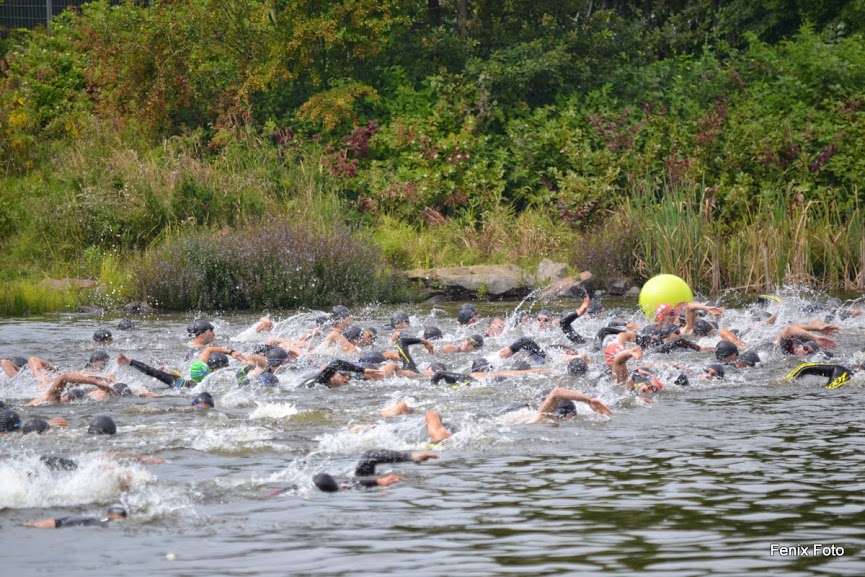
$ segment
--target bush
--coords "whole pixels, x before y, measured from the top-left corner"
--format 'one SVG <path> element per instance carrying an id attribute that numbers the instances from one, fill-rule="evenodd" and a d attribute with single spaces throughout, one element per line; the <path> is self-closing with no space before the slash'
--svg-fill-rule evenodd
<path id="1" fill-rule="evenodd" d="M 168 240 L 149 252 L 133 265 L 135 290 L 150 302 L 165 309 L 267 309 L 329 306 L 335 303 L 352 304 L 398 300 L 406 297 L 404 284 L 390 271 L 379 250 L 372 245 L 358 240 L 346 228 L 322 234 L 307 224 L 280 221 L 238 230 L 191 234 Z"/>

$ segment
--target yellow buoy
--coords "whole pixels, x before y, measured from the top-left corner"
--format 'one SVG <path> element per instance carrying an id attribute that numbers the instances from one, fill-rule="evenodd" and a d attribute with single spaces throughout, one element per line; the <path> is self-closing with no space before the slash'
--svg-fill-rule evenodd
<path id="1" fill-rule="evenodd" d="M 642 287 L 639 297 L 639 303 L 642 310 L 649 319 L 653 318 L 657 307 L 662 304 L 668 304 L 673 307 L 680 303 L 693 301 L 693 294 L 689 286 L 683 279 L 671 274 L 662 274 L 651 278 Z"/>

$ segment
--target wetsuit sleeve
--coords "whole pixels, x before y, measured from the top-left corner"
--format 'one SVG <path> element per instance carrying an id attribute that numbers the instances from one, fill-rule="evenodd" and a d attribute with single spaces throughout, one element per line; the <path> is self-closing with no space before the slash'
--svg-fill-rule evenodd
<path id="1" fill-rule="evenodd" d="M 402 370 L 410 370 L 414 372 L 420 372 L 410 354 L 409 346 L 423 343 L 422 339 L 415 337 L 410 337 L 400 337 L 397 343 L 396 347 L 402 361 Z"/>
<path id="2" fill-rule="evenodd" d="M 455 384 L 461 382 L 468 382 L 475 381 L 474 377 L 468 374 L 445 371 L 436 371 L 430 380 L 434 384 L 438 384 L 443 380 L 448 384 Z"/>
<path id="3" fill-rule="evenodd" d="M 143 373 L 160 381 L 169 386 L 175 386 L 180 377 L 157 369 L 137 360 L 131 360 L 129 366 Z"/>
<path id="4" fill-rule="evenodd" d="M 576 312 L 571 312 L 560 320 L 560 325 L 563 332 L 568 339 L 576 344 L 581 344 L 585 343 L 585 338 L 573 329 L 572 324 L 580 315 Z"/>
<path id="5" fill-rule="evenodd" d="M 355 476 L 370 476 L 375 474 L 375 468 L 378 464 L 385 463 L 405 462 L 411 460 L 411 452 L 403 451 L 381 450 L 372 450 L 364 453 L 357 465 L 355 472 Z"/>
<path id="6" fill-rule="evenodd" d="M 355 481 L 358 486 L 365 488 L 370 488 L 378 486 L 377 479 L 360 479 Z"/>
<path id="7" fill-rule="evenodd" d="M 514 354 L 521 350 L 525 349 L 542 357 L 546 358 L 546 354 L 534 340 L 528 337 L 523 337 L 512 343 L 509 347 Z"/>
<path id="8" fill-rule="evenodd" d="M 681 338 L 674 341 L 662 344 L 656 347 L 651 348 L 649 352 L 654 353 L 669 353 L 674 350 L 687 349 L 698 351 L 700 351 L 701 347 L 695 343 L 686 339 Z"/>
<path id="9" fill-rule="evenodd" d="M 362 366 L 343 360 L 337 359 L 332 361 L 315 377 L 314 382 L 328 386 L 330 386 L 329 381 L 331 377 L 339 371 L 345 371 L 358 373 L 362 376 L 364 372 L 364 368 Z"/>
<path id="10" fill-rule="evenodd" d="M 606 337 L 612 335 L 616 335 L 626 331 L 627 329 L 623 327 L 612 327 L 608 326 L 600 329 L 596 335 L 597 339 L 602 343 Z"/>
<path id="11" fill-rule="evenodd" d="M 55 519 L 55 526 L 58 528 L 62 527 L 83 526 L 99 526 L 107 524 L 107 521 L 92 517 L 82 517 L 75 516 L 71 517 L 67 517 Z"/>

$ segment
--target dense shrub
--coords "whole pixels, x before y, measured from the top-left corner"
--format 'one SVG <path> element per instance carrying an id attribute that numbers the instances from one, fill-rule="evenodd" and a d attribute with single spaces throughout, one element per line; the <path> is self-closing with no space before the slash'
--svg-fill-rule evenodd
<path id="1" fill-rule="evenodd" d="M 309 307 L 325 307 L 336 303 L 351 304 L 387 301 L 407 296 L 405 288 L 385 263 L 379 250 L 371 244 L 357 240 L 346 228 L 322 233 L 305 223 L 276 221 L 234 231 L 188 234 L 165 242 L 151 250 L 133 267 L 136 292 L 158 306 L 167 309 L 263 309 Z"/>

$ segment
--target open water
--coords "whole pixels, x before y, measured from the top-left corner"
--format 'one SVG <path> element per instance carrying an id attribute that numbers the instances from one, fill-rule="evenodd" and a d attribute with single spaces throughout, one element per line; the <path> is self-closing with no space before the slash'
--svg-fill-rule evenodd
<path id="1" fill-rule="evenodd" d="M 625 393 L 604 375 L 598 352 L 588 378 L 563 377 L 564 365 L 552 362 L 553 372 L 455 389 L 409 378 L 357 383 L 336 390 L 295 388 L 313 369 L 284 373 L 277 389 L 237 388 L 233 368 L 213 374 L 192 391 L 168 393 L 160 398 L 126 398 L 48 407 L 22 408 L 37 393 L 33 376 L 0 377 L 0 398 L 27 417 L 66 417 L 71 427 L 42 434 L 0 436 L 0 565 L 3 575 L 330 575 L 717 575 L 865 575 L 865 379 L 861 374 L 838 390 L 826 390 L 817 382 L 787 382 L 782 378 L 796 363 L 765 347 L 763 366 L 746 371 L 730 370 L 722 384 L 700 380 L 699 371 L 713 355 L 686 351 L 655 359 L 660 376 L 669 383 L 682 367 L 691 374 L 691 387 L 668 386 L 650 405 Z M 89 337 L 97 327 L 115 328 L 116 317 L 61 316 L 0 320 L 0 356 L 39 355 L 68 370 L 80 369 L 95 347 Z M 322 493 L 311 484 L 312 475 L 324 471 L 348 481 L 360 453 L 371 448 L 414 450 L 424 445 L 423 410 L 436 409 L 459 431 L 437 451 L 439 460 L 379 466 L 378 473 L 397 472 L 408 480 L 385 488 Z M 184 368 L 186 331 L 191 315 L 136 318 L 137 331 L 119 332 L 107 348 L 156 365 Z M 569 386 L 597 395 L 612 407 L 611 418 L 582 409 L 576 420 L 527 425 L 497 414 L 502 407 L 555 385 Z M 495 353 L 521 335 L 534 336 L 543 346 L 566 341 L 561 331 L 519 325 L 488 341 L 479 353 L 440 356 L 454 370 L 465 370 L 478 355 L 508 367 Z M 19 526 L 23 521 L 68 515 L 100 515 L 115 501 L 128 506 L 130 519 L 104 527 L 43 530 Z M 797 298 L 786 298 L 776 327 L 759 326 L 746 308 L 727 311 L 722 326 L 742 328 L 745 340 L 759 344 L 771 338 L 786 321 L 803 319 Z M 486 322 L 469 331 L 455 324 L 456 306 L 406 306 L 415 328 L 436 324 L 451 341 L 486 329 Z M 248 330 L 258 315 L 214 315 L 218 344 L 249 349 L 263 337 Z M 863 359 L 865 316 L 843 320 L 838 350 L 843 360 Z M 275 314 L 277 335 L 294 336 L 313 325 L 314 312 Z M 359 324 L 377 326 L 384 342 L 391 306 L 354 310 Z M 86 435 L 87 423 L 96 414 L 111 414 L 120 428 L 114 437 Z M 51 472 L 38 461 L 41 455 L 60 455 L 77 460 L 78 470 Z M 163 390 L 157 381 L 123 367 L 119 379 L 138 389 Z M 407 400 L 420 414 L 384 420 L 377 412 L 399 400 Z M 215 395 L 216 411 L 189 411 L 190 396 L 204 389 Z M 106 450 L 167 458 L 163 465 L 105 457 Z M 480 305 L 482 316 L 531 308 L 531 303 Z M 606 317 L 578 319 L 574 326 L 582 335 L 593 336 Z M 634 304 L 624 305 L 629 317 L 643 322 Z M 430 357 L 417 346 L 416 361 L 423 368 Z M 552 306 L 556 314 L 574 302 Z M 274 497 L 274 489 L 297 486 Z"/>

